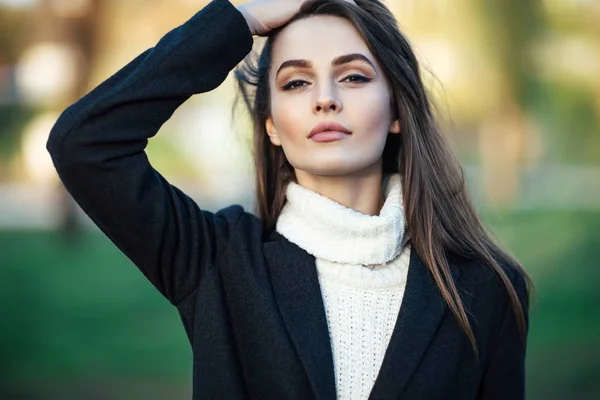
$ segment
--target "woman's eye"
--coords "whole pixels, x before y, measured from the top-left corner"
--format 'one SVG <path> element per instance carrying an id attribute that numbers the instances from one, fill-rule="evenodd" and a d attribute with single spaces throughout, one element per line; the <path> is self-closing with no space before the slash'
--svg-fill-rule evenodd
<path id="1" fill-rule="evenodd" d="M 300 80 L 295 80 L 291 81 L 282 87 L 283 90 L 290 90 L 298 87 L 302 87 L 298 84 L 303 83 L 307 83 L 306 81 Z"/>
<path id="2" fill-rule="evenodd" d="M 342 79 L 342 82 L 348 80 L 352 83 L 357 83 L 368 82 L 373 79 L 369 78 L 356 74 L 352 74 Z M 309 83 L 303 80 L 294 80 L 289 82 L 282 87 L 283 90 L 292 90 L 299 87 L 304 87 L 303 83 Z"/>
<path id="3" fill-rule="evenodd" d="M 367 82 L 371 81 L 371 79 L 357 74 L 352 74 L 354 75 L 350 75 L 343 79 L 343 81 L 347 80 L 351 78 L 353 78 L 356 80 L 352 80 L 350 81 L 356 83 L 359 82 Z"/>

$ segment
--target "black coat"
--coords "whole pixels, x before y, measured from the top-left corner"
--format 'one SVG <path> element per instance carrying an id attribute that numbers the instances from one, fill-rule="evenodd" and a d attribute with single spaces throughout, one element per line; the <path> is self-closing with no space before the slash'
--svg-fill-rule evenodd
<path id="1" fill-rule="evenodd" d="M 151 167 L 144 151 L 146 144 L 178 107 L 192 95 L 215 89 L 252 48 L 253 38 L 241 13 L 226 0 L 215 0 L 185 23 L 164 36 L 154 48 L 149 49 L 62 113 L 46 144 L 61 179 L 75 200 L 104 233 L 133 261 L 155 287 L 178 309 L 193 350 L 194 399 L 334 399 L 336 394 L 330 338 L 314 258 L 275 232 L 264 238 L 259 219 L 235 205 L 213 213 L 204 210 Z M 412 251 L 406 290 L 394 331 L 370 399 L 523 399 L 525 344 L 520 340 L 506 291 L 492 270 L 473 260 L 451 257 L 452 273 L 470 319 L 481 354 L 476 362 L 470 343 L 446 305 L 417 252 Z M 518 290 L 522 302 L 527 303 L 524 279 L 507 263 L 501 263 Z"/>

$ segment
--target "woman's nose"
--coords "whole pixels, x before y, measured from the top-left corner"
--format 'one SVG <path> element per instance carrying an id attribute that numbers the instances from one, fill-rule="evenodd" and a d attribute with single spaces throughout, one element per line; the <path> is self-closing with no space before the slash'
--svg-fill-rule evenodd
<path id="1" fill-rule="evenodd" d="M 320 91 L 316 100 L 313 108 L 315 112 L 327 112 L 331 111 L 335 112 L 339 112 L 342 110 L 342 106 L 341 102 L 333 92 L 333 88 L 325 88 Z"/>

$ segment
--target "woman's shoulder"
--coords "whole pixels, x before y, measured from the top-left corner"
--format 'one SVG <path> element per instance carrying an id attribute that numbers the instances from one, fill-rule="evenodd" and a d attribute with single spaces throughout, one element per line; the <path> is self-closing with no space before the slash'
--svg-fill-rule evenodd
<path id="1" fill-rule="evenodd" d="M 263 234 L 263 225 L 262 220 L 239 204 L 233 204 L 221 209 L 215 213 L 216 220 L 219 221 L 222 229 L 227 230 L 228 236 L 238 240 L 243 239 L 244 242 L 252 241 L 261 242 Z"/>

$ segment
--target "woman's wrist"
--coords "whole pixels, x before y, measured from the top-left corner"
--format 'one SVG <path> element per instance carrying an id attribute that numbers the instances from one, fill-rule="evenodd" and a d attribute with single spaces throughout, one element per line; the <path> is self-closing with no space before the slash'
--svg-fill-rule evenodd
<path id="1" fill-rule="evenodd" d="M 242 6 L 237 7 L 238 11 L 242 14 L 245 19 L 249 29 L 253 36 L 256 35 L 256 31 L 255 27 L 257 23 L 257 22 L 254 17 L 251 16 L 245 9 L 242 4 Z"/>

